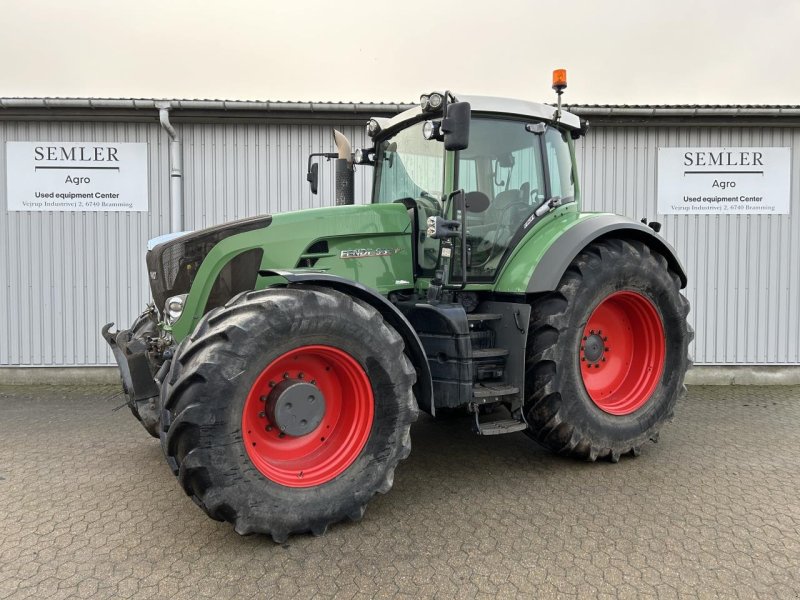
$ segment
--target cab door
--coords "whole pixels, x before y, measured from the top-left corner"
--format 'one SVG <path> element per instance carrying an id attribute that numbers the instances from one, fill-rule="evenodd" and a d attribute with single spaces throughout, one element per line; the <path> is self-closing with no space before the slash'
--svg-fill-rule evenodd
<path id="1" fill-rule="evenodd" d="M 508 255 L 527 229 L 525 225 L 534 215 L 534 211 L 546 201 L 557 196 L 565 203 L 575 201 L 575 179 L 569 135 L 554 127 L 528 121 L 482 117 L 475 117 L 472 122 L 469 148 L 458 153 L 456 187 L 468 192 L 478 192 L 488 196 L 489 206 L 484 212 L 467 214 L 468 263 L 466 273 L 466 282 L 481 283 L 493 281 Z M 453 281 L 461 280 L 460 266 L 455 259 Z"/>

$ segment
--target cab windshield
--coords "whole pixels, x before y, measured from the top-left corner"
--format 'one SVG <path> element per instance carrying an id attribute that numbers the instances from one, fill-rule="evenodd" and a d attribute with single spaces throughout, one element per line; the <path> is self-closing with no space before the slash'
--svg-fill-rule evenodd
<path id="1" fill-rule="evenodd" d="M 438 263 L 439 245 L 438 241 L 425 235 L 427 219 L 432 216 L 441 216 L 442 212 L 444 149 L 444 142 L 425 139 L 422 132 L 423 123 L 417 123 L 406 128 L 378 145 L 375 160 L 375 177 L 373 187 L 373 203 L 390 203 L 405 199 L 412 199 L 415 208 L 409 210 L 409 216 L 413 219 L 416 213 L 417 225 L 420 236 L 417 248 L 418 267 L 425 273 L 431 273 Z"/>
<path id="2" fill-rule="evenodd" d="M 444 147 L 442 142 L 424 139 L 421 122 L 402 130 L 392 137 L 380 143 L 376 151 L 375 164 L 375 182 L 373 188 L 373 203 L 389 203 L 405 198 L 420 199 L 425 198 L 439 202 L 443 193 L 443 173 Z"/>

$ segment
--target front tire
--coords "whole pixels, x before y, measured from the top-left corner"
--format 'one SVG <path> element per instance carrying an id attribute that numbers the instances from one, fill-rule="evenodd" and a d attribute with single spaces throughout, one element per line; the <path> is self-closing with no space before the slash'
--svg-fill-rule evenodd
<path id="1" fill-rule="evenodd" d="M 693 335 L 687 320 L 689 304 L 680 292 L 680 278 L 669 268 L 666 258 L 639 241 L 608 239 L 591 244 L 576 257 L 562 278 L 556 291 L 533 300 L 526 361 L 525 411 L 530 437 L 557 453 L 592 461 L 605 457 L 615 463 L 625 453 L 637 454 L 647 440 L 656 441 L 662 425 L 671 419 L 676 401 L 685 394 L 684 377 L 689 366 L 688 347 Z"/>
<path id="2" fill-rule="evenodd" d="M 392 487 L 395 466 L 410 453 L 410 425 L 417 413 L 412 391 L 416 373 L 404 352 L 403 341 L 374 308 L 333 290 L 300 286 L 244 293 L 204 317 L 193 334 L 180 344 L 162 392 L 162 446 L 169 463 L 187 494 L 212 518 L 232 522 L 239 534 L 267 533 L 280 543 L 291 534 L 310 531 L 319 536 L 331 524 L 347 518 L 359 520 L 367 503 L 376 492 L 385 493 Z"/>

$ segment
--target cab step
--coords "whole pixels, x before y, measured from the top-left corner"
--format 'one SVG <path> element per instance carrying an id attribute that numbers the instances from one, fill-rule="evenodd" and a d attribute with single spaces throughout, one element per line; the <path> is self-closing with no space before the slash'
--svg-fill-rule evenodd
<path id="1" fill-rule="evenodd" d="M 504 396 L 513 395 L 519 393 L 519 388 L 514 386 L 499 383 L 495 384 L 489 383 L 478 383 L 473 386 L 473 400 L 475 404 L 483 404 L 497 401 Z"/>
<path id="2" fill-rule="evenodd" d="M 502 319 L 502 315 L 498 313 L 467 313 L 467 321 L 471 323 L 478 322 L 493 321 Z"/>
<path id="3" fill-rule="evenodd" d="M 492 421 L 481 423 L 476 412 L 475 421 L 475 427 L 477 435 L 496 435 L 519 432 L 527 429 L 527 423 L 513 419 L 508 419 Z"/>
<path id="4" fill-rule="evenodd" d="M 505 348 L 492 347 L 494 348 L 473 349 L 472 354 L 473 359 L 481 359 L 498 358 L 508 356 L 509 350 Z"/>

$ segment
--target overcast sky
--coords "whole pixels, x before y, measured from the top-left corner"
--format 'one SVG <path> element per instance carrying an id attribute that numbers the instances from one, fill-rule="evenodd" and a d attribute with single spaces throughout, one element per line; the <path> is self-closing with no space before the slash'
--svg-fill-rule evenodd
<path id="1" fill-rule="evenodd" d="M 553 68 L 568 68 L 567 103 L 800 103 L 800 0 L 772 0 L 768 2 L 684 0 L 652 1 L 579 0 L 554 2 L 486 0 L 436 1 L 399 0 L 394 2 L 283 0 L 238 1 L 134 0 L 127 2 L 100 0 L 0 0 L 3 30 L 0 40 L 0 97 L 19 96 L 142 97 L 307 100 L 412 101 L 425 91 L 447 88 L 464 92 L 551 101 L 550 76 Z"/>

